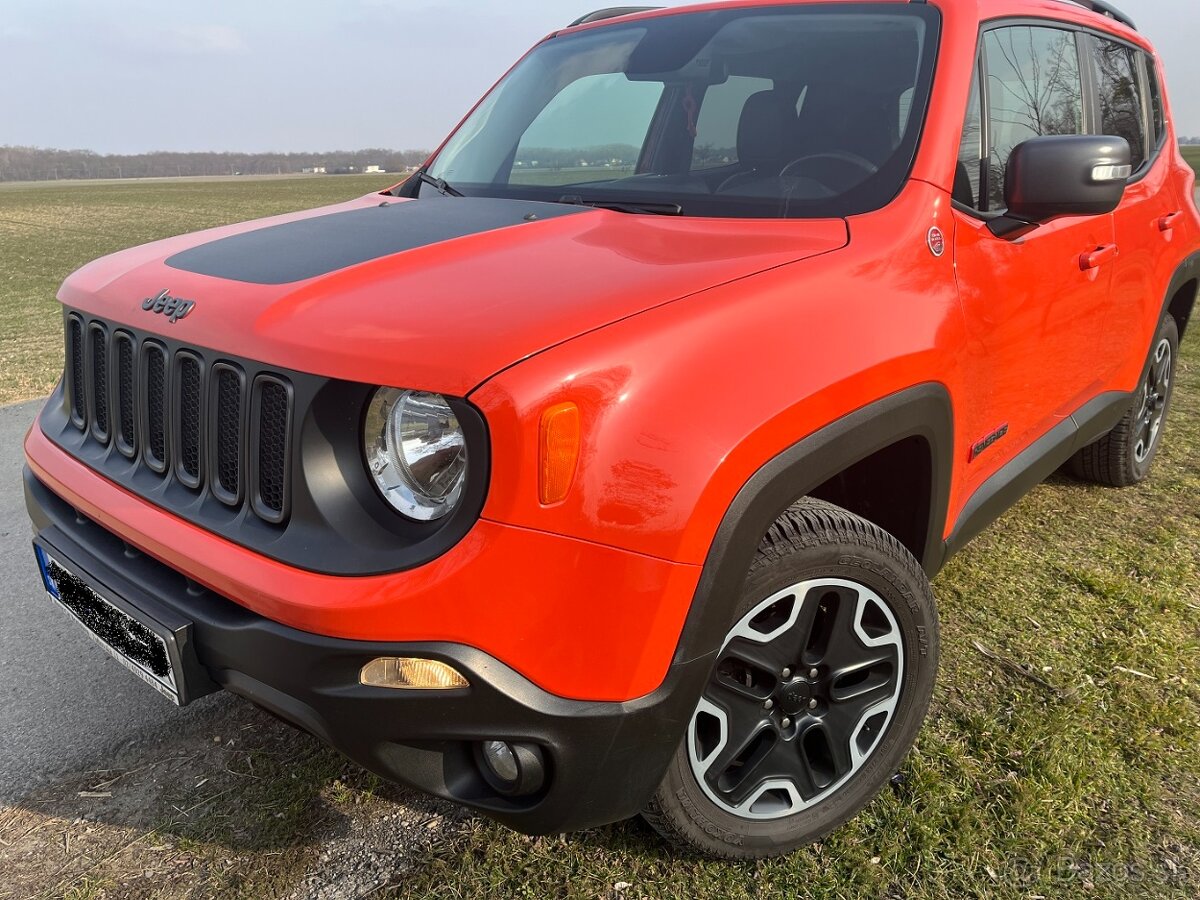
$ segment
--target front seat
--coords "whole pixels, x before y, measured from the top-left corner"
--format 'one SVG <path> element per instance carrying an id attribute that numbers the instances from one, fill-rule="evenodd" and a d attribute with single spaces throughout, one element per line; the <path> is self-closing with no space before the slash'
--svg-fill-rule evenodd
<path id="1" fill-rule="evenodd" d="M 752 95 L 746 100 L 740 116 L 737 135 L 737 154 L 742 170 L 726 179 L 718 188 L 718 192 L 743 192 L 756 181 L 775 178 L 795 154 L 794 141 L 796 134 L 797 119 L 794 100 L 779 90 L 765 90 Z"/>

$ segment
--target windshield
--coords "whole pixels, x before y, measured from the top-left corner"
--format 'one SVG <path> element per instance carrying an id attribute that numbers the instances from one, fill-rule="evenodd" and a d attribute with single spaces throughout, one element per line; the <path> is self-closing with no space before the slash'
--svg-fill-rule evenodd
<path id="1" fill-rule="evenodd" d="M 429 173 L 466 195 L 622 205 L 636 211 L 656 205 L 684 215 L 734 217 L 819 217 L 848 215 L 882 207 L 900 190 L 911 165 L 928 97 L 939 17 L 933 6 L 868 3 L 725 9 L 664 16 L 551 37 L 535 48 L 482 102 L 430 164 Z M 438 190 L 427 183 L 407 186 L 412 195 L 435 196 Z"/>

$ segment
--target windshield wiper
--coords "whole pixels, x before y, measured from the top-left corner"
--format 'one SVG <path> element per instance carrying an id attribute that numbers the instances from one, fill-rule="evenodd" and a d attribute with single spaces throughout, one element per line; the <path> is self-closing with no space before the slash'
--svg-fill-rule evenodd
<path id="1" fill-rule="evenodd" d="M 682 214 L 682 207 L 679 203 L 665 202 L 632 202 L 621 200 L 610 200 L 602 198 L 586 198 L 576 195 L 564 195 L 554 202 L 568 204 L 579 205 L 633 214 L 647 214 L 677 216 Z"/>
<path id="2" fill-rule="evenodd" d="M 437 190 L 444 196 L 464 197 L 465 195 L 451 185 L 444 179 L 430 175 L 425 170 L 421 169 L 416 172 L 416 176 L 419 181 L 423 183 L 431 186 Z"/>

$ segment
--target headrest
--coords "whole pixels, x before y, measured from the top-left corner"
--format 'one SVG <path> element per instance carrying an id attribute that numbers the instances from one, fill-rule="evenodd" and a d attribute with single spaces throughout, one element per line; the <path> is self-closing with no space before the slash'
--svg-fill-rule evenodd
<path id="1" fill-rule="evenodd" d="M 796 118 L 795 105 L 781 91 L 765 90 L 752 95 L 746 100 L 739 121 L 737 140 L 739 162 L 744 165 L 755 166 L 770 164 L 782 165 L 790 159 L 791 142 L 795 134 Z"/>

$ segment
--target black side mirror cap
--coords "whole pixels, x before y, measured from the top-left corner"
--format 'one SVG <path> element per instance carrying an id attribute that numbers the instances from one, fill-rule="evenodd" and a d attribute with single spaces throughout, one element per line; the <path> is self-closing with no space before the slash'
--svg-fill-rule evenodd
<path id="1" fill-rule="evenodd" d="M 1130 146 L 1124 138 L 1113 136 L 1077 135 L 1058 135 L 1032 138 L 1016 146 L 1011 152 L 1005 174 L 1006 213 L 989 222 L 989 228 L 996 236 L 1013 238 L 1058 217 L 1100 215 L 1112 212 L 1121 203 L 1127 179 L 1132 172 Z"/>

